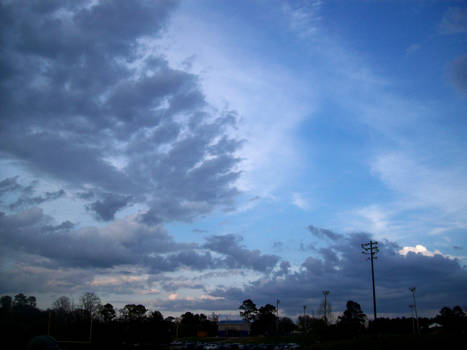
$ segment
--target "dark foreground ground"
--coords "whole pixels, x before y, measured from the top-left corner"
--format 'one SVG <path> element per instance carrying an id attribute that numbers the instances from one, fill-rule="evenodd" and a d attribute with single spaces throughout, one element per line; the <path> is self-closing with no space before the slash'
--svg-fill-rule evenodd
<path id="1" fill-rule="evenodd" d="M 230 344 L 234 343 L 239 344 L 250 344 L 249 349 L 260 350 L 267 349 L 264 344 L 272 344 L 297 343 L 300 347 L 298 350 L 330 349 L 341 350 L 347 350 L 356 349 L 360 350 L 371 349 L 389 349 L 393 350 L 410 349 L 441 349 L 445 350 L 452 349 L 462 349 L 467 348 L 467 339 L 466 335 L 460 334 L 455 335 L 443 334 L 430 334 L 421 336 L 383 335 L 366 335 L 355 338 L 335 340 L 327 340 L 317 341 L 307 337 L 260 337 L 238 338 L 199 338 L 181 339 L 181 343 L 189 342 L 192 344 L 197 343 L 212 343 L 220 345 L 220 348 L 228 349 Z M 131 349 L 136 350 L 176 350 L 183 349 L 184 346 L 157 345 L 151 344 L 140 344 L 80 343 L 59 343 L 61 350 L 91 350 L 98 349 L 127 350 Z M 9 349 L 16 349 L 10 346 Z"/>

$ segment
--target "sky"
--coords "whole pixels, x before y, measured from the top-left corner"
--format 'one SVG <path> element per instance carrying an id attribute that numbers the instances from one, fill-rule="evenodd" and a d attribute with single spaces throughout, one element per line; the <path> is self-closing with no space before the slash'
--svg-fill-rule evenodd
<path id="1" fill-rule="evenodd" d="M 62 294 L 76 300 L 88 290 L 118 308 L 131 303 L 141 303 L 168 316 L 190 311 L 236 318 L 241 301 L 250 298 L 259 306 L 280 300 L 280 314 L 296 317 L 307 304 L 307 311 L 318 313 L 325 289 L 334 312 L 342 312 L 348 299 L 360 303 L 367 314 L 372 315 L 371 269 L 360 244 L 377 240 L 379 249 L 375 263 L 376 302 L 379 316 L 409 315 L 412 296 L 408 288 L 415 287 L 419 314 L 432 317 L 444 306 L 467 305 L 467 7 L 464 1 L 402 0 L 217 1 L 213 0 L 157 1 L 5 1 L 0 6 L 0 295 L 33 294 L 45 310 Z"/>

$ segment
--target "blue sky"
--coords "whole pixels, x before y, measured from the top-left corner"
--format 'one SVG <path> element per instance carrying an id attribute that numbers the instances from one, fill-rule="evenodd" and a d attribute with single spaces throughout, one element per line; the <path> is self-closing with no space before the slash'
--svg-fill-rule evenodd
<path id="1" fill-rule="evenodd" d="M 2 99 L 0 155 L 0 235 L 4 252 L 0 268 L 1 294 L 35 294 L 44 308 L 61 295 L 77 297 L 85 291 L 96 291 L 102 299 L 119 306 L 136 301 L 171 315 L 189 310 L 233 314 L 246 297 L 265 305 L 280 297 L 284 313 L 293 317 L 305 305 L 317 311 L 323 289 L 330 289 L 334 311 L 340 312 L 348 299 L 356 299 L 368 314 L 371 310 L 369 268 L 358 245 L 372 239 L 381 242 L 381 255 L 376 266 L 378 303 L 383 314 L 408 314 L 409 287 L 416 285 L 422 311 L 429 316 L 447 304 L 465 302 L 467 287 L 467 176 L 467 122 L 467 9 L 463 1 L 175 1 L 137 2 L 132 7 L 122 2 L 50 2 L 39 5 L 9 1 L 2 5 Z"/>

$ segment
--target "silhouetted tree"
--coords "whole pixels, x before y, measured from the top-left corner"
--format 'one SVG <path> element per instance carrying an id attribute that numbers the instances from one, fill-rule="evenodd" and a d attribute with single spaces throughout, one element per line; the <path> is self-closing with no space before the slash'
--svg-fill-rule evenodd
<path id="1" fill-rule="evenodd" d="M 12 308 L 13 302 L 13 298 L 12 300 L 11 296 L 2 296 L 0 299 L 0 303 L 2 311 L 3 312 L 10 312 Z"/>
<path id="2" fill-rule="evenodd" d="M 346 305 L 346 309 L 343 314 L 344 315 L 339 316 L 338 321 L 338 326 L 348 335 L 357 335 L 363 331 L 365 322 L 366 316 L 363 312 L 359 304 L 351 300 L 349 300 Z"/>
<path id="3" fill-rule="evenodd" d="M 112 304 L 108 303 L 107 303 L 100 308 L 99 313 L 102 318 L 104 322 L 108 323 L 112 321 L 116 316 L 116 313 Z"/>
<path id="4" fill-rule="evenodd" d="M 160 322 L 164 321 L 164 320 L 163 316 L 161 312 L 157 310 L 151 312 L 149 318 L 152 322 Z"/>
<path id="5" fill-rule="evenodd" d="M 202 314 L 194 314 L 190 312 L 187 312 L 181 316 L 179 328 L 179 334 L 182 336 L 196 336 L 198 332 L 204 332 L 211 336 L 217 335 L 217 323 L 209 320 L 206 315 Z"/>
<path id="6" fill-rule="evenodd" d="M 435 319 L 438 323 L 442 325 L 445 330 L 449 332 L 456 332 L 467 331 L 467 319 L 465 314 L 460 306 L 456 306 L 452 309 L 448 307 L 443 307 L 438 314 Z"/>
<path id="7" fill-rule="evenodd" d="M 298 317 L 298 327 L 303 331 L 305 331 L 314 335 L 320 335 L 325 327 L 326 327 L 326 323 L 324 319 L 323 318 L 319 318 L 313 317 L 309 315 L 303 315 Z"/>
<path id="8" fill-rule="evenodd" d="M 279 334 L 284 335 L 289 335 L 294 331 L 297 329 L 297 325 L 289 318 L 287 317 L 283 317 L 279 319 Z"/>
<path id="9" fill-rule="evenodd" d="M 312 317 L 309 315 L 302 315 L 298 316 L 298 323 L 297 321 L 298 327 L 299 329 L 304 332 L 309 332 L 311 329 L 311 325 Z"/>
<path id="10" fill-rule="evenodd" d="M 64 296 L 62 296 L 58 298 L 52 303 L 52 308 L 56 311 L 66 313 L 70 313 L 72 310 L 72 305 L 71 301 L 68 297 Z"/>
<path id="11" fill-rule="evenodd" d="M 95 293 L 91 292 L 86 292 L 80 297 L 80 301 L 79 305 L 82 309 L 86 311 L 89 316 L 95 316 L 99 310 L 101 305 L 101 301 L 100 299 Z"/>
<path id="12" fill-rule="evenodd" d="M 13 303 L 13 309 L 16 311 L 25 312 L 30 311 L 34 309 L 36 309 L 36 297 L 32 296 L 27 297 L 27 296 L 22 293 L 18 293 L 20 294 L 15 295 Z"/>
<path id="13" fill-rule="evenodd" d="M 277 318 L 275 314 L 276 310 L 274 306 L 270 304 L 266 304 L 266 305 L 259 308 L 258 313 L 255 320 L 251 326 L 251 331 L 253 334 L 257 334 L 272 335 L 276 333 L 276 324 Z"/>
<path id="14" fill-rule="evenodd" d="M 245 299 L 238 309 L 242 310 L 240 312 L 240 316 L 245 320 L 251 323 L 255 320 L 258 313 L 257 307 L 256 306 L 254 302 L 250 299 Z"/>
<path id="15" fill-rule="evenodd" d="M 143 320 L 147 311 L 146 307 L 144 305 L 126 304 L 120 311 L 122 319 L 126 321 L 139 321 Z"/>

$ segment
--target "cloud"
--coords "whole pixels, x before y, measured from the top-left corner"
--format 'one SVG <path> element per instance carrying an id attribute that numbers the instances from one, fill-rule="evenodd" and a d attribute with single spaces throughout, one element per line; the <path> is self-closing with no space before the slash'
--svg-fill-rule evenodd
<path id="1" fill-rule="evenodd" d="M 435 207 L 442 210 L 447 213 L 458 214 L 463 213 L 467 203 L 466 198 L 462 190 L 465 186 L 465 180 L 462 169 L 454 168 L 446 169 L 432 166 L 428 163 L 424 163 L 415 160 L 408 155 L 398 152 L 393 152 L 379 156 L 372 165 L 372 171 L 379 176 L 384 183 L 397 192 L 404 195 L 405 204 L 408 206 Z"/>
<path id="2" fill-rule="evenodd" d="M 152 254 L 162 254 L 193 248 L 194 244 L 176 243 L 163 227 L 149 227 L 130 218 L 116 221 L 100 229 L 93 227 L 75 229 L 71 222 L 64 222 L 59 225 L 51 225 L 52 218 L 44 214 L 40 208 L 34 208 L 15 214 L 0 214 L 0 227 L 2 246 L 8 249 L 37 255 L 52 260 L 57 266 L 91 268 L 111 268 L 115 266 L 130 264 L 140 264 L 144 263 L 144 258 Z"/>
<path id="3" fill-rule="evenodd" d="M 57 191 L 51 192 L 46 192 L 43 196 L 39 196 L 31 197 L 27 195 L 22 195 L 18 200 L 11 204 L 9 206 L 10 209 L 16 209 L 22 207 L 27 207 L 40 204 L 49 201 L 61 198 L 61 197 L 65 196 L 65 191 L 62 189 Z"/>
<path id="4" fill-rule="evenodd" d="M 214 235 L 206 238 L 207 243 L 204 244 L 203 247 L 224 255 L 225 257 L 223 263 L 230 268 L 248 268 L 259 271 L 264 272 L 270 271 L 276 264 L 279 260 L 279 257 L 275 255 L 261 254 L 260 250 L 250 250 L 242 246 L 241 245 L 242 237 L 232 234 L 225 235 Z"/>
<path id="5" fill-rule="evenodd" d="M 299 1 L 292 5 L 291 3 L 285 3 L 282 8 L 285 15 L 289 21 L 290 28 L 297 33 L 300 37 L 307 39 L 316 35 L 321 18 L 319 14 L 320 9 L 323 3 L 321 0 L 314 0 L 310 1 Z"/>
<path id="6" fill-rule="evenodd" d="M 84 204 L 102 220 L 112 220 L 116 212 L 126 207 L 131 202 L 149 208 L 141 220 L 156 223 L 178 220 L 188 220 L 217 208 L 232 209 L 238 193 L 235 183 L 240 174 L 236 169 L 238 160 L 234 155 L 241 143 L 227 136 L 227 130 L 236 124 L 235 113 L 219 112 L 209 107 L 201 90 L 197 76 L 172 68 L 159 52 L 149 49 L 146 42 L 159 36 L 176 5 L 175 1 L 137 2 L 130 5 L 125 1 L 81 2 L 77 3 L 53 1 L 41 6 L 22 1 L 2 4 L 2 83 L 0 88 L 3 110 L 1 118 L 8 121 L 0 132 L 0 147 L 3 157 L 14 159 L 22 170 L 33 176 L 59 181 L 80 194 L 78 198 L 89 200 L 92 193 L 98 197 L 90 204 Z M 38 197 L 31 204 L 50 199 Z"/>
<path id="7" fill-rule="evenodd" d="M 421 245 L 416 245 L 415 247 L 405 246 L 400 250 L 399 249 L 399 254 L 403 255 L 407 255 L 410 251 L 411 252 L 418 254 L 423 254 L 421 255 L 433 257 L 435 254 L 442 255 L 440 251 L 439 250 L 435 250 L 434 252 L 429 251 L 425 246 Z"/>
<path id="8" fill-rule="evenodd" d="M 220 288 L 210 295 L 219 296 L 241 303 L 243 299 L 251 298 L 258 304 L 270 303 L 277 298 L 281 298 L 281 306 L 286 314 L 295 315 L 299 313 L 304 303 L 316 307 L 322 300 L 322 290 L 331 290 L 329 299 L 335 312 L 343 312 L 347 299 L 355 300 L 362 304 L 364 311 L 369 312 L 372 308 L 371 281 L 370 265 L 361 252 L 361 243 L 369 241 L 372 237 L 364 232 L 341 236 L 340 240 L 319 251 L 319 256 L 309 256 L 301 265 L 299 270 L 291 269 L 280 278 L 260 279 L 248 285 L 244 289 L 232 288 Z M 392 241 L 380 241 L 378 258 L 375 262 L 375 271 L 377 306 L 380 313 L 410 313 L 407 306 L 410 301 L 409 287 L 417 286 L 417 303 L 423 314 L 431 315 L 432 310 L 439 310 L 448 299 L 454 304 L 463 302 L 467 285 L 467 272 L 460 265 L 458 260 L 445 257 L 438 254 L 426 255 L 409 251 L 405 256 L 398 253 L 402 248 Z"/>
<path id="9" fill-rule="evenodd" d="M 440 29 L 441 33 L 446 34 L 467 33 L 467 10 L 465 9 L 452 7 L 447 10 L 442 19 L 440 25 Z"/>
<path id="10" fill-rule="evenodd" d="M 299 193 L 294 193 L 293 196 L 292 203 L 297 207 L 303 210 L 307 210 L 311 207 L 310 206 L 307 200 L 303 198 L 303 196 Z"/>
<path id="11" fill-rule="evenodd" d="M 456 58 L 450 65 L 450 73 L 452 81 L 455 87 L 462 93 L 467 94 L 467 54 Z"/>
<path id="12" fill-rule="evenodd" d="M 41 195 L 37 196 L 33 195 L 38 191 L 38 180 L 31 181 L 28 185 L 24 185 L 19 182 L 19 175 L 14 177 L 6 178 L 0 182 L 0 197 L 4 197 L 8 204 L 4 206 L 11 211 L 19 209 L 24 209 L 32 206 L 36 206 L 46 202 L 55 200 L 65 196 L 66 192 L 62 189 L 55 191 L 46 191 Z"/>
<path id="13" fill-rule="evenodd" d="M 99 219 L 106 221 L 113 220 L 116 212 L 121 209 L 128 205 L 131 199 L 131 196 L 124 196 L 116 195 L 109 193 L 104 195 L 103 200 L 99 200 L 92 203 L 89 207 L 89 209 L 95 211 Z"/>
<path id="14" fill-rule="evenodd" d="M 307 228 L 312 234 L 318 238 L 327 238 L 333 241 L 335 241 L 343 237 L 339 234 L 327 229 L 321 228 L 316 227 L 310 224 Z"/>
<path id="15" fill-rule="evenodd" d="M 164 290 L 183 286 L 164 283 L 167 279 L 161 278 L 161 273 L 188 271 L 202 271 L 242 269 L 266 273 L 271 271 L 279 260 L 278 256 L 263 254 L 258 250 L 250 250 L 240 245 L 241 237 L 232 235 L 208 237 L 206 245 L 200 246 L 195 243 L 177 243 L 162 226 L 147 225 L 141 222 L 136 215 L 114 221 L 100 228 L 92 227 L 79 227 L 68 221 L 55 224 L 53 218 L 45 214 L 41 208 L 36 207 L 13 214 L 0 213 L 0 243 L 7 254 L 6 260 L 11 261 L 7 266 L 22 265 L 20 273 L 36 269 L 40 272 L 33 282 L 39 285 L 37 290 L 42 290 L 52 279 L 58 283 L 59 276 L 68 282 L 65 271 L 80 270 L 80 277 L 86 275 L 87 284 L 98 273 L 113 277 L 114 270 L 125 268 L 139 269 L 138 273 L 153 276 L 156 284 L 163 283 Z M 134 291 L 158 287 L 148 284 L 136 284 L 120 278 L 122 284 L 119 288 L 120 293 L 130 290 Z M 29 265 L 26 261 L 21 262 L 24 256 L 34 257 L 34 266 Z M 61 273 L 53 278 L 53 268 L 60 269 Z M 13 272 L 5 268 L 2 275 L 7 276 Z M 100 283 L 99 287 L 105 291 L 106 284 Z M 20 283 L 25 284 L 27 279 Z"/>
<path id="16" fill-rule="evenodd" d="M 19 183 L 18 185 L 17 178 L 19 177 L 10 177 L 0 181 L 0 195 L 2 195 L 5 193 L 12 192 L 18 190 L 22 187 Z"/>

